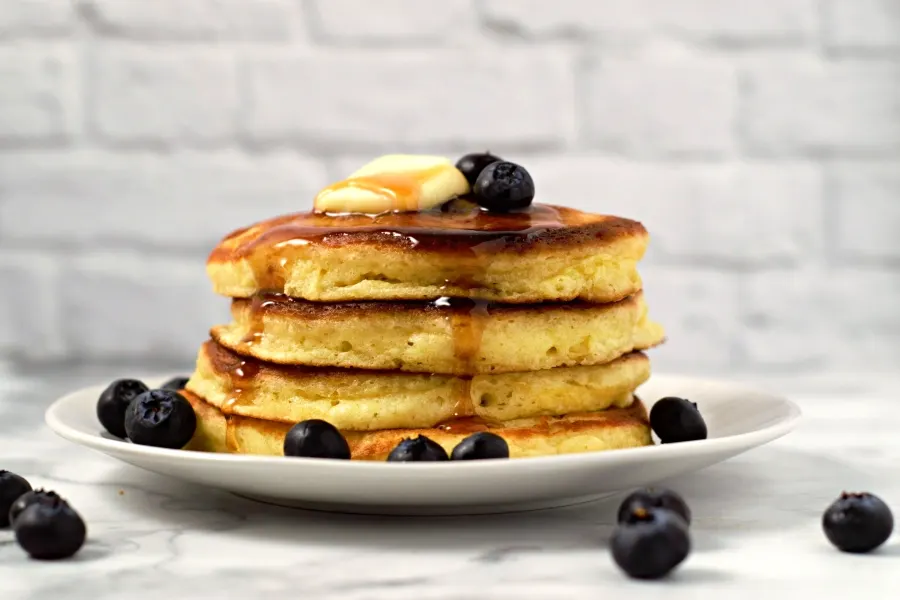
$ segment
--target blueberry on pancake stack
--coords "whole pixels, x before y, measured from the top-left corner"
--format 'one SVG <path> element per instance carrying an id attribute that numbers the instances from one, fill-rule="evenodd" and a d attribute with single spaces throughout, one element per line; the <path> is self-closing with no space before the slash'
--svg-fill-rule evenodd
<path id="1" fill-rule="evenodd" d="M 474 450 L 507 444 L 510 458 L 634 447 L 652 443 L 646 412 L 633 391 L 649 377 L 650 363 L 643 350 L 663 342 L 663 329 L 649 319 L 637 267 L 646 250 L 649 235 L 639 222 L 533 202 L 535 185 L 525 168 L 487 154 L 471 154 L 455 163 L 439 156 L 385 155 L 317 194 L 313 211 L 274 218 L 231 233 L 209 255 L 208 272 L 217 293 L 232 298 L 232 323 L 215 327 L 202 347 L 186 393 L 199 419 L 193 449 L 254 454 L 283 454 L 289 431 L 303 421 L 305 432 L 335 427 L 347 442 L 353 460 L 385 460 L 392 455 L 414 456 L 421 437 L 451 453 L 465 438 L 485 432 L 466 447 Z M 443 454 L 432 443 L 429 454 Z"/>

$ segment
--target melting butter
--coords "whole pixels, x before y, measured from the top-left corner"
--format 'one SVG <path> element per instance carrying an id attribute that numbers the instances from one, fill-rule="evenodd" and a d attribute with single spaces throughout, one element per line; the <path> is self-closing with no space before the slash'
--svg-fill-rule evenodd
<path id="1" fill-rule="evenodd" d="M 434 208 L 469 192 L 469 185 L 464 175 L 448 159 L 439 156 L 394 154 L 382 156 L 359 169 L 346 179 L 325 188 L 315 198 L 314 209 L 319 212 L 364 213 L 401 212 L 414 212 Z"/>

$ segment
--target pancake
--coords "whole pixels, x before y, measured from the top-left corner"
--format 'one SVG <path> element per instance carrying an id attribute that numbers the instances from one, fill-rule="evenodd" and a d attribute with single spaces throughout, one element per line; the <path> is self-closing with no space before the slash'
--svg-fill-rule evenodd
<path id="1" fill-rule="evenodd" d="M 529 305 L 500 305 L 448 299 L 433 303 L 367 302 L 323 304 L 270 295 L 232 301 L 233 323 L 212 328 L 211 336 L 221 345 L 239 353 L 278 364 L 301 365 L 464 375 L 539 370 L 567 366 L 604 364 L 634 350 L 646 349 L 663 342 L 663 328 L 649 319 L 641 292 L 617 303 L 603 305 L 580 303 Z"/>
<path id="2" fill-rule="evenodd" d="M 509 445 L 511 458 L 516 458 L 608 450 L 651 445 L 652 439 L 645 406 L 636 398 L 629 407 L 555 417 L 529 418 L 491 425 L 468 421 L 464 426 L 440 428 L 394 429 L 371 431 L 342 431 L 350 446 L 352 460 L 385 460 L 390 452 L 402 439 L 424 434 L 450 452 L 465 437 L 476 431 L 490 431 L 502 436 Z M 197 430 L 187 449 L 199 451 L 264 455 L 283 455 L 283 438 L 293 425 L 225 414 L 195 394 L 183 393 L 194 407 L 198 422 Z"/>
<path id="3" fill-rule="evenodd" d="M 569 208 L 535 204 L 525 211 L 510 213 L 487 213 L 469 202 L 457 200 L 431 212 L 385 213 L 380 215 L 301 213 L 275 218 L 232 233 L 211 252 L 206 267 L 216 293 L 233 298 L 248 298 L 264 291 L 312 301 L 341 302 L 368 300 L 433 300 L 440 297 L 472 298 L 507 303 L 581 300 L 598 303 L 616 302 L 642 289 L 636 266 L 645 253 L 649 237 L 641 223 L 619 217 L 589 214 Z"/>
<path id="4" fill-rule="evenodd" d="M 275 365 L 239 355 L 209 340 L 200 350 L 196 368 L 186 388 L 226 413 L 291 424 L 312 418 L 327 420 L 340 429 L 368 431 L 382 429 L 432 427 L 456 418 L 474 416 L 493 421 L 601 410 L 630 404 L 633 391 L 650 377 L 650 362 L 644 354 L 636 351 L 604 365 L 556 368 L 542 371 L 477 375 L 473 377 Z"/>

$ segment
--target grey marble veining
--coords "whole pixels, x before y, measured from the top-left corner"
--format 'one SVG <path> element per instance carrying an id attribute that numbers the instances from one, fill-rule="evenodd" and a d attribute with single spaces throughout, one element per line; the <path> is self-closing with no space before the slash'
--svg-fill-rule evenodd
<path id="1" fill-rule="evenodd" d="M 900 392 L 900 380 L 858 393 L 813 391 L 793 394 L 807 416 L 799 429 L 782 440 L 706 470 L 665 483 L 684 493 L 694 511 L 693 553 L 674 578 L 666 583 L 635 583 L 623 578 L 613 565 L 606 547 L 618 499 L 557 510 L 483 517 L 376 517 L 308 512 L 268 506 L 141 471 L 59 439 L 43 425 L 43 410 L 59 394 L 107 375 L 96 371 L 47 373 L 44 377 L 0 378 L 0 467 L 19 472 L 38 486 L 51 488 L 68 498 L 89 524 L 89 542 L 74 560 L 55 563 L 29 561 L 7 531 L 0 531 L 0 595 L 3 599 L 240 598 L 434 599 L 441 598 L 582 598 L 613 597 L 682 599 L 707 593 L 729 598 L 792 597 L 802 590 L 827 598 L 886 598 L 900 586 L 900 536 L 895 536 L 877 556 L 842 556 L 827 545 L 818 524 L 824 507 L 846 487 L 877 492 L 900 512 L 900 436 L 896 436 L 900 407 L 890 389 Z"/>

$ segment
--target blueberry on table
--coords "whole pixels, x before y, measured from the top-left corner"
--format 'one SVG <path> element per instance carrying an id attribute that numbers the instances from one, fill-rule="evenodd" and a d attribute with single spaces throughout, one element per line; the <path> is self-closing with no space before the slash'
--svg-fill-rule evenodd
<path id="1" fill-rule="evenodd" d="M 48 504 L 53 502 L 60 497 L 53 491 L 46 491 L 42 489 L 38 489 L 27 492 L 19 497 L 10 507 L 8 513 L 8 517 L 10 525 L 15 526 L 16 519 L 27 507 L 34 503 L 39 503 Z"/>
<path id="2" fill-rule="evenodd" d="M 449 460 L 447 453 L 442 446 L 425 436 L 420 435 L 415 438 L 407 438 L 403 440 L 392 450 L 387 459 L 388 462 L 408 462 L 431 461 L 445 461 Z"/>
<path id="3" fill-rule="evenodd" d="M 179 391 L 185 389 L 190 377 L 175 377 L 164 383 L 160 388 L 168 390 Z"/>
<path id="4" fill-rule="evenodd" d="M 651 409 L 649 417 L 652 430 L 656 433 L 662 443 L 674 443 L 707 439 L 707 426 L 695 403 L 685 399 L 674 397 L 665 397 L 656 402 Z"/>
<path id="5" fill-rule="evenodd" d="M 473 194 L 475 202 L 486 209 L 496 212 L 507 212 L 524 209 L 531 205 L 535 194 L 535 187 L 531 175 L 522 167 L 514 163 L 503 161 L 499 161 L 490 164 L 480 173 L 473 187 Z"/>
<path id="6" fill-rule="evenodd" d="M 451 460 L 465 460 L 496 459 L 509 458 L 510 455 L 508 443 L 500 436 L 489 432 L 478 432 L 467 437 L 454 447 L 451 454 Z"/>
<path id="7" fill-rule="evenodd" d="M 867 553 L 882 545 L 890 536 L 893 530 L 894 522 L 892 512 L 885 502 L 875 495 L 868 493 L 848 493 L 844 492 L 834 503 L 830 505 L 823 515 L 822 524 L 826 536 L 833 545 L 842 551 L 850 553 Z"/>
<path id="8" fill-rule="evenodd" d="M 98 419 L 103 427 L 111 434 L 120 438 L 127 437 L 124 425 L 125 415 L 131 402 L 149 389 L 143 382 L 133 379 L 120 379 L 110 384 L 101 394 L 98 400 L 96 410 Z"/>
<path id="9" fill-rule="evenodd" d="M 326 421 L 317 419 L 312 419 L 297 423 L 286 434 L 283 444 L 284 456 L 349 460 L 351 456 L 351 451 L 348 443 L 338 429 Z"/>
<path id="10" fill-rule="evenodd" d="M 624 499 L 620 505 L 617 518 L 619 523 L 627 521 L 636 509 L 661 509 L 673 511 L 681 517 L 687 525 L 691 524 L 691 511 L 682 497 L 672 490 L 661 488 L 648 488 L 633 492 Z"/>
<path id="11" fill-rule="evenodd" d="M 130 405 L 125 418 L 125 428 L 128 438 L 136 444 L 173 449 L 180 449 L 190 441 L 194 434 L 197 422 L 193 407 L 184 397 L 172 390 L 150 390 L 137 397 Z"/>
<path id="12" fill-rule="evenodd" d="M 82 518 L 63 500 L 58 497 L 49 502 L 34 502 L 22 511 L 15 523 L 15 537 L 19 545 L 34 559 L 49 560 L 63 559 L 73 556 L 82 546 L 86 538 L 86 527 Z"/>
<path id="13" fill-rule="evenodd" d="M 622 523 L 616 527 L 611 540 L 611 550 L 614 561 L 628 576 L 638 579 L 656 579 L 664 577 L 685 560 L 691 548 L 688 526 L 677 513 L 663 509 L 649 509 L 637 508 L 628 514 Z"/>
<path id="14" fill-rule="evenodd" d="M 5 527 L 10 524 L 8 517 L 11 508 L 18 498 L 32 490 L 31 484 L 24 478 L 14 473 L 4 470 L 0 470 L 0 527 Z"/>
<path id="15" fill-rule="evenodd" d="M 467 154 L 460 158 L 455 165 L 457 169 L 463 173 L 469 183 L 470 186 L 474 186 L 480 173 L 489 165 L 495 162 L 501 161 L 502 159 L 487 152 L 481 153 L 473 153 Z"/>

